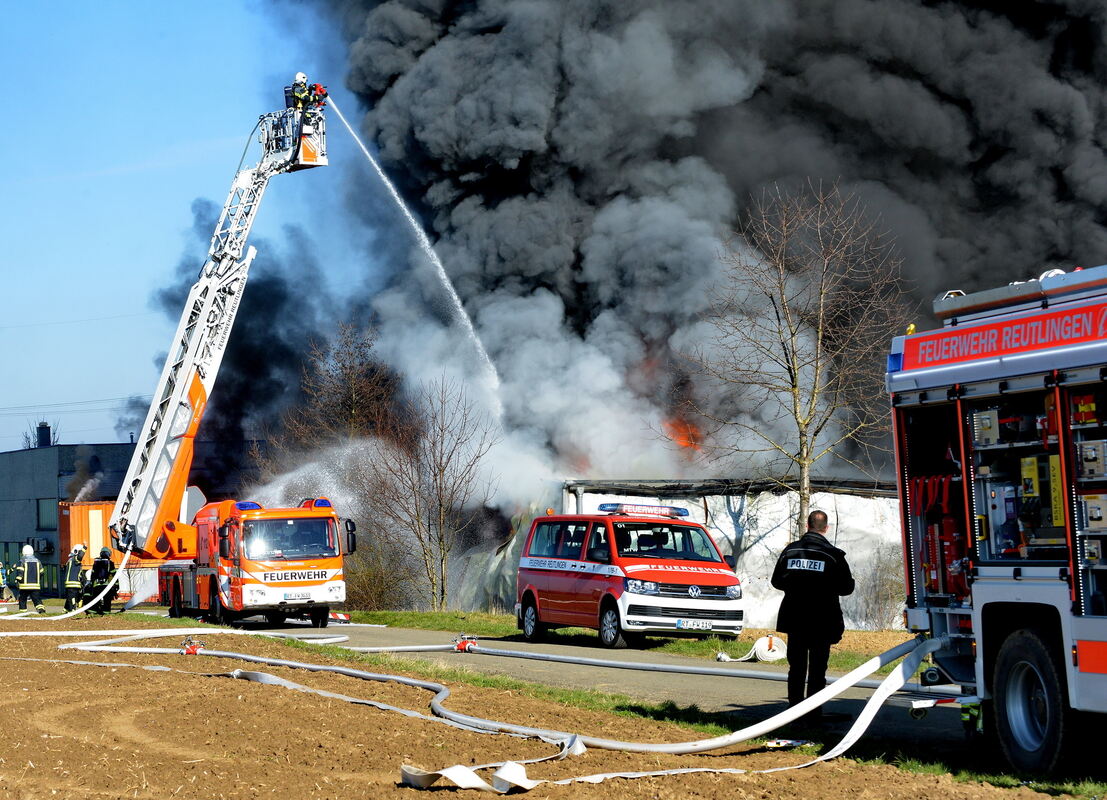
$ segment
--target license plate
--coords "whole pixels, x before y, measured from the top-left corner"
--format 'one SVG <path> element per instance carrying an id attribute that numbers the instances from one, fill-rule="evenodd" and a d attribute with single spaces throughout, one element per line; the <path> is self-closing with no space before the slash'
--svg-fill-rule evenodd
<path id="1" fill-rule="evenodd" d="M 688 619 L 677 619 L 675 628 L 685 630 L 712 630 L 712 623 L 706 620 Z"/>
<path id="2" fill-rule="evenodd" d="M 291 592 L 287 593 L 284 593 L 284 600 L 305 600 L 310 599 L 310 593 L 306 592 Z"/>

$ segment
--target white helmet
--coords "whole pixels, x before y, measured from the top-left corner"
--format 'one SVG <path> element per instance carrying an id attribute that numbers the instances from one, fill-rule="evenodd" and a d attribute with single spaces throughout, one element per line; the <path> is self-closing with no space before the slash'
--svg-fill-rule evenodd
<path id="1" fill-rule="evenodd" d="M 85 546 L 79 543 L 79 544 L 75 545 L 72 550 L 73 554 L 81 554 L 84 552 Z"/>
<path id="2" fill-rule="evenodd" d="M 299 84 L 307 82 L 307 77 L 305 73 L 301 72 L 297 72 L 294 78 L 294 84 Z"/>
<path id="3" fill-rule="evenodd" d="M 22 549 L 22 556 L 33 556 L 34 552 L 33 546 L 29 544 L 25 544 Z"/>

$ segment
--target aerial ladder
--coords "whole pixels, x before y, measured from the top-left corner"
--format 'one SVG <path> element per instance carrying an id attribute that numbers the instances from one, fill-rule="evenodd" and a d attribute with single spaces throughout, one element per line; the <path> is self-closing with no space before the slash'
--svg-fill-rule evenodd
<path id="1" fill-rule="evenodd" d="M 194 538 L 196 529 L 189 525 L 192 510 L 186 510 L 187 483 L 194 452 L 194 440 L 223 359 L 256 250 L 246 242 L 270 178 L 280 174 L 327 165 L 325 119 L 322 111 L 326 88 L 315 84 L 311 103 L 304 109 L 292 107 L 262 115 L 255 127 L 262 152 L 257 164 L 243 169 L 244 153 L 212 237 L 208 257 L 190 291 L 108 526 L 116 549 L 154 559 L 170 557 L 177 537 Z"/>

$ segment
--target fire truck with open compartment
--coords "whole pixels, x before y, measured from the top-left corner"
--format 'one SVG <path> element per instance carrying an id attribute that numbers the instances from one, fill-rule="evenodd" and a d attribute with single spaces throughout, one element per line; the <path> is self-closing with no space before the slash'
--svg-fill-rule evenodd
<path id="1" fill-rule="evenodd" d="M 187 482 L 193 458 L 193 443 L 220 367 L 256 250 L 245 245 L 267 185 L 273 176 L 327 165 L 323 86 L 315 85 L 311 103 L 261 115 L 257 125 L 261 154 L 257 165 L 238 169 L 212 238 L 207 260 L 189 294 L 109 524 L 115 548 L 159 563 L 159 596 L 175 615 L 192 612 L 220 621 L 261 613 L 274 622 L 291 615 L 309 617 L 315 626 L 325 626 L 331 606 L 346 600 L 342 556 L 355 548 L 354 525 L 347 519 L 343 538 L 336 513 L 327 498 L 310 498 L 294 508 L 264 508 L 256 502 L 227 500 L 210 504 Z"/>
<path id="2" fill-rule="evenodd" d="M 894 338 L 885 379 L 891 395 L 904 546 L 908 629 L 948 637 L 948 645 L 933 655 L 940 677 L 961 686 L 966 705 L 979 698 L 982 717 L 1014 768 L 1034 771 L 1051 770 L 1070 749 L 1080 727 L 1107 710 L 1107 265 L 1065 273 L 1052 271 L 1035 280 L 970 294 L 949 291 L 933 308 L 943 327 Z"/>

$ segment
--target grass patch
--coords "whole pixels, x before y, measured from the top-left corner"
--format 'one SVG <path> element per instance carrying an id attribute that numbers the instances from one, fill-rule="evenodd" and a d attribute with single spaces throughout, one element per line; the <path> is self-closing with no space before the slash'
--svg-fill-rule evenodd
<path id="1" fill-rule="evenodd" d="M 522 639 L 514 615 L 484 612 L 351 611 L 351 622 L 387 625 L 393 627 L 441 631 L 516 640 Z M 712 636 L 704 639 L 651 637 L 646 638 L 642 649 L 676 655 L 713 660 L 720 651 L 734 658 L 745 655 L 756 639 L 765 632 L 755 630 L 746 632 L 737 640 Z M 596 631 L 577 627 L 568 627 L 548 631 L 547 638 L 550 643 L 601 648 Z M 846 673 L 867 661 L 880 651 L 866 652 L 843 649 L 837 645 L 831 652 L 829 667 L 830 671 Z M 880 669 L 879 674 L 886 674 L 892 670 L 893 664 Z M 781 669 L 786 665 L 780 662 Z"/>
<path id="2" fill-rule="evenodd" d="M 979 769 L 974 763 L 989 761 L 975 748 L 968 747 L 962 756 L 930 761 L 924 761 L 915 756 L 909 756 L 901 752 L 851 757 L 860 764 L 879 765 L 890 764 L 908 772 L 929 775 L 950 775 L 955 781 L 965 783 L 982 783 L 1001 788 L 1015 789 L 1024 786 L 1033 790 L 1054 796 L 1068 795 L 1089 800 L 1101 800 L 1107 796 L 1107 783 L 1102 781 L 1074 779 L 1070 776 L 1044 776 L 1029 778 L 1001 772 L 1005 765 L 997 763 L 998 755 L 991 756 L 991 763 L 983 763 Z M 864 747 L 863 739 L 859 746 Z"/>

